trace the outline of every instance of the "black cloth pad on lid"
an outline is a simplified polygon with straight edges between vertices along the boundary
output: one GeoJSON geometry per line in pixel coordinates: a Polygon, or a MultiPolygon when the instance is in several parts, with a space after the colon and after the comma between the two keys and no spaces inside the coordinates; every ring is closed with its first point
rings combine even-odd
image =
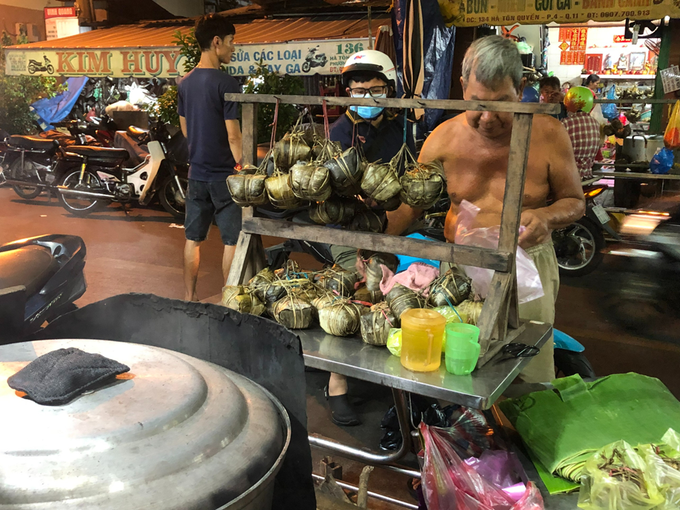
{"type": "Polygon", "coordinates": [[[61,405],[66,404],[89,389],[105,381],[130,370],[128,366],[98,354],[87,353],[77,348],[62,348],[43,355],[35,359],[18,372],[7,379],[8,386],[16,390],[25,392],[29,398],[39,404],[48,405],[61,405]]]}

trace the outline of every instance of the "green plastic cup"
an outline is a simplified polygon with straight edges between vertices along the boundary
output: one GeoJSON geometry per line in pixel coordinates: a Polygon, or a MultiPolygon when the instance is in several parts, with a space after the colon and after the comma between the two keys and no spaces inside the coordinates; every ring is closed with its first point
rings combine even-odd
{"type": "Polygon", "coordinates": [[[453,344],[453,346],[467,342],[467,341],[478,342],[480,331],[478,327],[473,325],[461,323],[450,323],[446,325],[446,345],[453,344]]]}
{"type": "Polygon", "coordinates": [[[446,325],[446,334],[445,363],[447,371],[455,375],[468,375],[474,370],[480,354],[480,346],[478,342],[479,336],[479,328],[473,325],[458,323],[451,323],[446,325]]]}
{"type": "Polygon", "coordinates": [[[445,365],[448,372],[457,375],[468,375],[475,369],[480,353],[480,344],[475,341],[468,340],[455,344],[447,342],[445,357],[445,365]]]}

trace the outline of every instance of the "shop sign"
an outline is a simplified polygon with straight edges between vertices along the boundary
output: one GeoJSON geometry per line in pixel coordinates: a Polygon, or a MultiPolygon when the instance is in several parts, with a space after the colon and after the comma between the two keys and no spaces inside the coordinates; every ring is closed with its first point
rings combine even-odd
{"type": "Polygon", "coordinates": [[[587,28],[560,28],[558,38],[561,43],[559,47],[561,49],[560,62],[561,65],[585,65],[585,54],[588,30],[587,28]]]}
{"type": "Polygon", "coordinates": [[[661,19],[667,16],[674,18],[680,17],[680,5],[674,0],[439,0],[441,10],[447,24],[461,26],[477,26],[482,24],[497,25],[510,25],[515,23],[528,24],[544,24],[552,22],[563,23],[585,22],[589,20],[600,21],[618,21],[626,19],[647,20],[661,19]]]}
{"type": "MultiPolygon", "coordinates": [[[[54,50],[6,49],[6,74],[13,75],[75,76],[149,77],[170,78],[184,75],[183,57],[177,47],[162,48],[94,49],[54,50]]],[[[367,41],[362,39],[343,40],[313,41],[268,45],[237,45],[228,69],[232,76],[247,76],[255,70],[259,62],[265,63],[269,70],[278,74],[301,75],[321,74],[326,75],[340,74],[348,56],[367,47],[367,41]]]]}
{"type": "Polygon", "coordinates": [[[633,41],[630,39],[625,38],[625,36],[621,35],[615,35],[613,39],[614,43],[630,43],[633,41]]]}
{"type": "Polygon", "coordinates": [[[237,45],[236,50],[228,67],[229,73],[233,76],[246,76],[254,72],[260,61],[267,66],[269,70],[278,74],[299,75],[312,75],[316,74],[329,75],[340,74],[345,62],[350,55],[367,48],[367,41],[362,39],[340,40],[295,42],[267,46],[259,45],[237,45]]]}
{"type": "Polygon", "coordinates": [[[80,34],[80,27],[75,7],[46,7],[44,11],[46,34],[46,39],[49,40],[80,34]]]}

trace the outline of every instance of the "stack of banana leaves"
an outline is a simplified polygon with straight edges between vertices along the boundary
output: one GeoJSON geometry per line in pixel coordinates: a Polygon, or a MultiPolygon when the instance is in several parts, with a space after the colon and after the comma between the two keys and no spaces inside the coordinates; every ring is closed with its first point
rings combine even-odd
{"type": "Polygon", "coordinates": [[[338,144],[306,129],[298,122],[292,130],[275,143],[259,167],[247,166],[240,172],[227,178],[227,183],[235,202],[242,207],[270,205],[282,210],[306,207],[313,222],[323,225],[335,225],[351,230],[382,233],[386,225],[386,211],[393,211],[403,203],[422,209],[430,209],[445,193],[444,170],[438,162],[418,163],[406,144],[391,161],[367,161],[360,147],[350,147],[345,150],[338,144]]]}

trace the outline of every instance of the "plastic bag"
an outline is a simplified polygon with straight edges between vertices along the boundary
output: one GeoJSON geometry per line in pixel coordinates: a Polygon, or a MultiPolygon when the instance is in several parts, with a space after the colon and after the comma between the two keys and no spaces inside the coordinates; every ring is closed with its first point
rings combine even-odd
{"type": "Polygon", "coordinates": [[[401,328],[390,328],[388,335],[388,339],[386,345],[391,354],[400,357],[401,353],[402,339],[402,332],[401,328]]]}
{"type": "Polygon", "coordinates": [[[542,499],[535,486],[530,483],[524,495],[517,503],[500,488],[487,481],[472,467],[462,461],[448,440],[446,429],[441,429],[421,423],[419,428],[423,440],[422,463],[422,481],[423,493],[429,510],[540,510],[544,508],[542,499]]]}
{"type": "Polygon", "coordinates": [[[650,169],[653,174],[667,174],[673,166],[674,162],[674,152],[666,148],[659,148],[653,157],[650,163],[650,169]]]}
{"type": "MultiPolygon", "coordinates": [[[[481,228],[470,228],[481,209],[464,199],[460,204],[456,228],[455,243],[457,244],[495,249],[498,247],[500,226],[481,228]]],[[[534,262],[522,248],[518,246],[516,257],[517,280],[519,303],[525,303],[543,297],[544,293],[539,274],[534,262]]],[[[486,299],[494,270],[486,269],[471,266],[460,266],[472,280],[474,290],[482,299],[486,299]]]]}
{"type": "MultiPolygon", "coordinates": [[[[612,103],[602,104],[602,113],[605,118],[610,121],[617,119],[619,115],[618,110],[616,104],[612,103]]],[[[616,99],[615,87],[612,85],[609,89],[607,93],[606,98],[611,100],[616,99]]]]}
{"type": "Polygon", "coordinates": [[[586,461],[583,472],[581,488],[579,494],[578,507],[587,510],[648,510],[656,507],[664,502],[664,497],[658,492],[656,484],[651,477],[644,459],[626,441],[618,441],[601,449],[586,461]]]}
{"type": "Polygon", "coordinates": [[[680,437],[673,429],[669,429],[662,439],[662,445],[645,445],[638,448],[647,465],[648,478],[653,481],[664,498],[665,502],[653,510],[677,510],[680,506],[680,437]]]}
{"type": "Polygon", "coordinates": [[[666,148],[672,150],[680,149],[680,101],[676,101],[667,125],[664,135],[664,143],[666,148]]]}

